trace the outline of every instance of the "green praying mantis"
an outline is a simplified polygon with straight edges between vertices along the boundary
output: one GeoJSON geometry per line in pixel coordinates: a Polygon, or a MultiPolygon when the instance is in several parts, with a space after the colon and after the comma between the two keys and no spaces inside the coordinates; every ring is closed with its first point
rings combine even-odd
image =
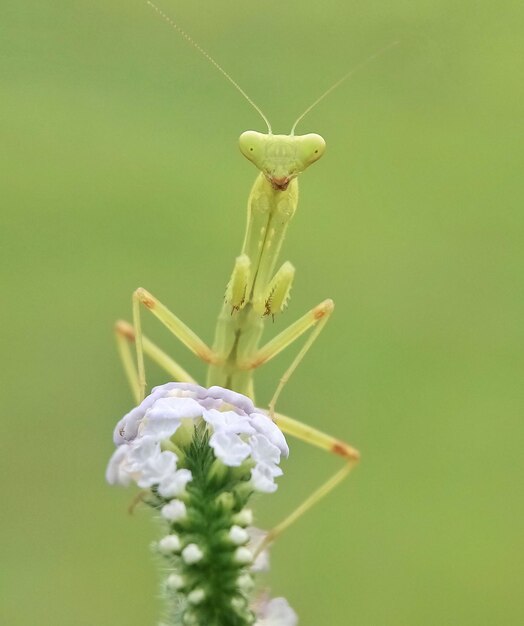
{"type": "Polygon", "coordinates": [[[313,102],[296,121],[289,135],[273,135],[270,123],[261,110],[221,66],[170,18],[152,3],[147,2],[153,9],[200,52],[244,97],[260,115],[267,126],[267,134],[248,130],[239,137],[241,153],[256,166],[259,172],[249,195],[247,227],[240,255],[236,258],[216,327],[214,342],[210,347],[160,301],[145,289],[139,287],[133,294],[133,324],[121,320],[116,323],[115,330],[119,353],[136,401],[140,402],[144,397],[146,386],[144,355],[156,363],[176,381],[195,383],[194,379],[180,365],[142,333],[141,311],[144,306],[185,346],[208,365],[207,386],[218,385],[254,398],[253,374],[256,369],[269,361],[309,331],[307,339],[281,378],[268,407],[268,413],[283,432],[343,458],[344,465],[282,521],[270,531],[258,551],[276,538],[303,514],[336,487],[351,471],[360,459],[359,451],[343,441],[275,410],[276,403],[285,385],[325,326],[335,306],[331,299],[324,300],[266,343],[260,346],[265,322],[284,310],[288,302],[295,271],[291,263],[286,262],[276,271],[278,257],[288,227],[297,209],[298,197],[298,175],[319,159],[325,151],[325,140],[318,134],[294,135],[297,125],[311,109],[356,71],[393,45],[387,46],[350,71],[313,102]],[[136,364],[132,348],[135,344],[136,364]]]}

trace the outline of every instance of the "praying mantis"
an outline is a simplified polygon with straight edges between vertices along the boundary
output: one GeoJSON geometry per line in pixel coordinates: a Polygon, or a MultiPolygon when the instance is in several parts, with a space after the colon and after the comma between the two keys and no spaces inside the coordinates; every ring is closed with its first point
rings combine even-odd
{"type": "Polygon", "coordinates": [[[269,403],[267,412],[284,433],[338,456],[344,461],[344,465],[268,533],[258,552],[271,542],[347,477],[359,460],[360,454],[354,447],[322,431],[276,411],[276,403],[285,385],[325,326],[334,309],[333,300],[327,299],[315,306],[265,344],[260,345],[265,322],[282,312],[287,305],[295,271],[290,262],[285,262],[276,270],[278,258],[287,229],[297,209],[298,197],[298,176],[321,157],[325,150],[325,140],[318,134],[295,135],[296,126],[308,112],[352,74],[394,44],[382,49],[345,75],[320,96],[295,122],[289,135],[273,134],[270,123],[261,110],[221,66],[171,19],[151,2],[147,3],[206,58],[244,97],[261,116],[267,127],[267,134],[249,130],[241,134],[239,144],[242,154],[256,166],[259,172],[249,195],[247,227],[240,255],[236,258],[217,322],[213,344],[209,346],[164,304],[144,288],[135,289],[132,298],[133,324],[120,320],[115,325],[116,340],[123,366],[137,403],[144,398],[146,383],[144,359],[146,355],[176,381],[194,383],[195,379],[171,357],[142,333],[141,311],[146,308],[189,350],[208,365],[207,386],[218,385],[254,398],[253,374],[255,370],[272,359],[305,334],[306,340],[282,376],[269,403]],[[135,345],[136,361],[131,347],[135,345]]]}

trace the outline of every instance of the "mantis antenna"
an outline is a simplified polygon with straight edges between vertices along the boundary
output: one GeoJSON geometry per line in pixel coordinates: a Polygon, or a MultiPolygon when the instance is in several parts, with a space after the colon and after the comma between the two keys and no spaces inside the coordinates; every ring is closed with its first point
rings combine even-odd
{"type": "Polygon", "coordinates": [[[176,23],[157,6],[149,0],[147,0],[147,4],[150,6],[173,28],[188,42],[192,45],[218,70],[241,94],[252,106],[257,111],[264,121],[268,130],[268,134],[272,134],[271,126],[267,118],[262,111],[236,81],[189,35],[176,23]]]}
{"type": "Polygon", "coordinates": [[[291,130],[290,135],[293,136],[296,128],[300,121],[315,107],[345,81],[367,65],[393,47],[399,44],[399,41],[395,41],[382,48],[354,67],[345,74],[333,84],[325,91],[309,106],[305,110],[298,118],[295,122],[291,130]]]}

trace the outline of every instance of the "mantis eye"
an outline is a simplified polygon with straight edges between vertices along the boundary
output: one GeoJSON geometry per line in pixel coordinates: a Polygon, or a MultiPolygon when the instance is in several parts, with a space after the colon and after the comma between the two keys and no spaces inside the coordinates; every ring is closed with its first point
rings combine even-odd
{"type": "Polygon", "coordinates": [[[317,160],[324,154],[326,145],[324,139],[319,135],[314,133],[305,135],[299,137],[300,141],[299,151],[301,159],[305,167],[313,163],[317,160]]]}
{"type": "Polygon", "coordinates": [[[259,148],[264,135],[255,131],[246,131],[240,136],[239,141],[239,146],[241,151],[244,156],[250,160],[254,160],[259,152],[259,148]]]}

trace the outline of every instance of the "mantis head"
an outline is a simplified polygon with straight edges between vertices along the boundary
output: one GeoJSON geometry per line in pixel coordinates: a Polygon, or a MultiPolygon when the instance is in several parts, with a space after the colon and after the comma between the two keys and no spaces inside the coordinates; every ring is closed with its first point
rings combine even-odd
{"type": "Polygon", "coordinates": [[[311,133],[304,135],[277,135],[261,133],[254,131],[246,131],[239,137],[239,146],[242,154],[256,166],[265,176],[275,190],[284,191],[292,180],[323,155],[326,145],[324,140],[320,135],[311,133]]]}
{"type": "Polygon", "coordinates": [[[240,137],[239,142],[241,151],[265,176],[275,190],[286,190],[291,180],[295,178],[311,164],[320,158],[325,150],[325,141],[319,134],[294,135],[297,126],[306,115],[334,90],[357,71],[388,50],[399,42],[393,42],[372,55],[349,71],[327,89],[311,104],[305,110],[294,123],[290,135],[273,135],[269,121],[263,112],[238,83],[196,42],[176,23],[150,0],[146,0],[148,4],[175,30],[203,56],[216,70],[222,74],[258,113],[264,121],[268,130],[267,134],[251,131],[244,132],[240,137]]]}

